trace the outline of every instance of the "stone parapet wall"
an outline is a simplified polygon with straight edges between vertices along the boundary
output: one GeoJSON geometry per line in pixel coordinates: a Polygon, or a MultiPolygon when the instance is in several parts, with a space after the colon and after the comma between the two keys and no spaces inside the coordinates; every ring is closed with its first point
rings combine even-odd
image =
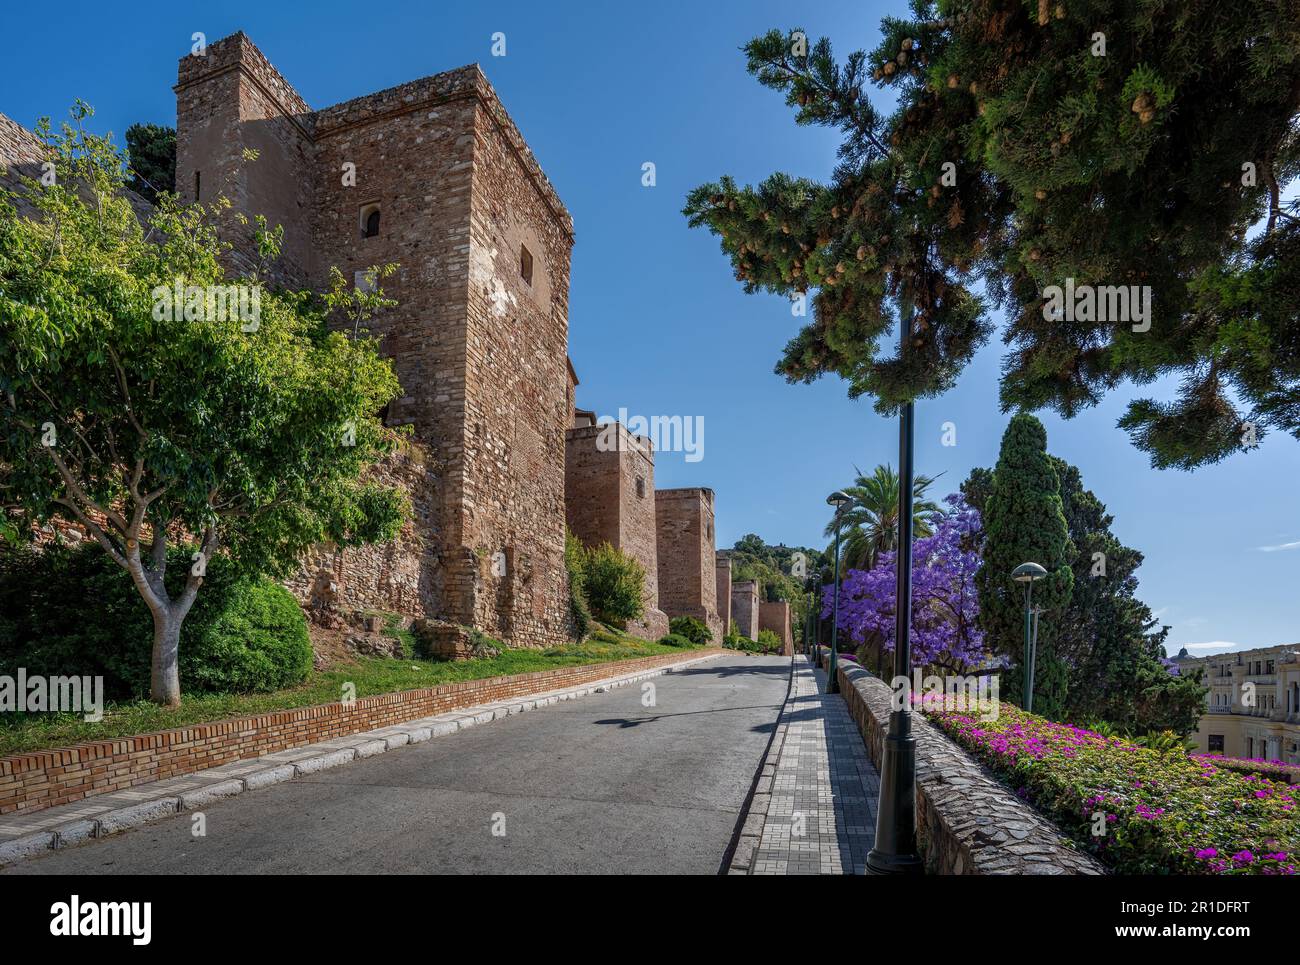
{"type": "MultiPolygon", "coordinates": [[[[918,843],[929,874],[1106,874],[1103,865],[1072,847],[1052,824],[1015,796],[976,761],[919,715],[914,713],[912,730],[916,741],[916,816],[918,843]]],[[[883,740],[887,731],[891,691],[884,682],[849,661],[838,662],[841,691],[877,769],[881,767],[883,740]]]]}

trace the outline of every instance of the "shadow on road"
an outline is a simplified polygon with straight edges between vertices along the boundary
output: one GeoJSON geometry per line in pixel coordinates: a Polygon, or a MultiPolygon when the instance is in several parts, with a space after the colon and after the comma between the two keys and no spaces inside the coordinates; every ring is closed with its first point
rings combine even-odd
{"type": "MultiPolygon", "coordinates": [[[[594,721],[598,725],[618,725],[624,728],[633,727],[667,718],[708,714],[729,713],[737,711],[769,709],[777,705],[769,704],[749,705],[665,714],[655,714],[637,718],[613,718],[594,721]]],[[[757,732],[767,732],[775,728],[775,723],[769,723],[751,729],[757,732]]]]}

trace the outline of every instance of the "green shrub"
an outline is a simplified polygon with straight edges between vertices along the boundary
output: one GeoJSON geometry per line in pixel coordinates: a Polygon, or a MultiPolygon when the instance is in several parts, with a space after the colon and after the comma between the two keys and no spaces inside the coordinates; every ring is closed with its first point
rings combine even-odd
{"type": "Polygon", "coordinates": [[[570,532],[566,530],[565,553],[565,562],[569,580],[569,607],[575,642],[582,643],[590,633],[593,621],[585,590],[584,551],[580,541],[570,532]]]}
{"type": "MultiPolygon", "coordinates": [[[[54,545],[41,552],[24,548],[0,551],[0,673],[12,674],[21,666],[31,674],[103,675],[106,696],[113,699],[148,696],[152,647],[152,616],[127,576],[97,544],[72,549],[54,545]]],[[[223,556],[209,560],[204,583],[180,632],[179,669],[183,691],[242,693],[275,690],[301,682],[312,667],[313,654],[304,616],[293,596],[271,580],[237,575],[223,556]]],[[[190,564],[190,549],[178,548],[170,553],[166,582],[170,593],[179,594],[190,564]]]]}
{"type": "Polygon", "coordinates": [[[592,613],[600,620],[607,623],[618,624],[638,619],[644,614],[644,592],[645,572],[640,563],[607,543],[583,551],[584,588],[592,613]]]}
{"type": "Polygon", "coordinates": [[[742,651],[752,653],[759,653],[763,652],[759,643],[744,636],[737,633],[724,638],[723,644],[724,648],[742,651]]]}
{"type": "Polygon", "coordinates": [[[763,629],[759,631],[758,638],[756,642],[760,649],[766,653],[778,653],[782,646],[781,640],[775,632],[769,629],[763,629]]]}
{"type": "Polygon", "coordinates": [[[693,641],[677,633],[671,633],[661,637],[658,641],[659,644],[667,646],[680,647],[690,647],[694,645],[693,641]]]}
{"type": "Polygon", "coordinates": [[[684,637],[692,643],[698,645],[708,645],[712,640],[712,633],[709,627],[703,622],[695,618],[687,616],[681,616],[670,619],[670,634],[684,637]]]}

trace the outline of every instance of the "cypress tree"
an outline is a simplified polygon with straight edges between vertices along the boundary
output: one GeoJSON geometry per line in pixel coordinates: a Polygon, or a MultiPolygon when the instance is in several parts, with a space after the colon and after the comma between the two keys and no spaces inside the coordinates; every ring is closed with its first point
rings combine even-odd
{"type": "Polygon", "coordinates": [[[1035,712],[1058,718],[1064,714],[1069,674],[1056,649],[1059,628],[1073,588],[1072,562],[1076,555],[1064,514],[1057,471],[1046,451],[1046,430],[1035,416],[1023,412],[1012,418],[1005,432],[984,509],[983,564],[975,578],[980,602],[980,621],[991,651],[1011,658],[1013,669],[1007,682],[1023,704],[1024,586],[1011,580],[1012,569],[1025,562],[1039,562],[1049,573],[1033,585],[1033,604],[1045,611],[1040,618],[1035,677],[1035,712]]]}

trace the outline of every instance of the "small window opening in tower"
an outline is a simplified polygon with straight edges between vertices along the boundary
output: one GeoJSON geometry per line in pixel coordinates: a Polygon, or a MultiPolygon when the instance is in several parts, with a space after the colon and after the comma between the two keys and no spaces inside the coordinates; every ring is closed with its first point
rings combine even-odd
{"type": "Polygon", "coordinates": [[[531,286],[533,275],[533,256],[526,246],[521,245],[520,254],[520,270],[521,276],[524,282],[531,286]]]}

